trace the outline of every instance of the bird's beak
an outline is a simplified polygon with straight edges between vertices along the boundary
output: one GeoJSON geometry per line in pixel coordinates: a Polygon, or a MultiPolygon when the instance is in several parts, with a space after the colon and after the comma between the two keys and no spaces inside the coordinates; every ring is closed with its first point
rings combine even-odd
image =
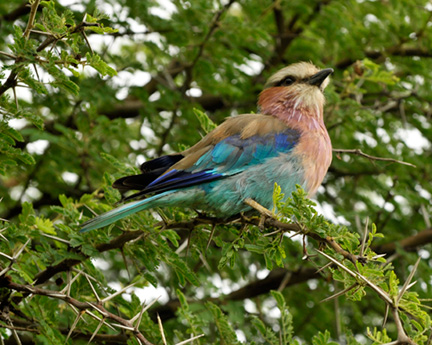
{"type": "Polygon", "coordinates": [[[319,87],[328,76],[334,72],[335,71],[331,68],[327,68],[327,69],[320,70],[319,72],[309,78],[307,81],[310,85],[314,85],[319,87]]]}

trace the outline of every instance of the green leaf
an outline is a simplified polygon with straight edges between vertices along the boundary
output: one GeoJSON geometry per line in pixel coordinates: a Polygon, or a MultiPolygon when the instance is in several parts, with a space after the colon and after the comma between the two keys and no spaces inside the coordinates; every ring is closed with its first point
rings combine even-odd
{"type": "Polygon", "coordinates": [[[210,132],[218,126],[209,118],[207,114],[200,110],[196,108],[193,108],[193,111],[195,115],[199,121],[202,128],[206,134],[210,132]]]}
{"type": "Polygon", "coordinates": [[[229,323],[227,319],[220,308],[216,305],[210,302],[207,302],[206,305],[209,310],[210,310],[214,320],[219,333],[220,344],[226,344],[226,345],[230,344],[234,345],[235,344],[239,344],[237,337],[232,327],[229,323]]]}
{"type": "Polygon", "coordinates": [[[53,235],[57,235],[56,231],[55,231],[53,223],[48,219],[44,219],[37,217],[35,219],[35,224],[38,229],[45,233],[53,235]]]}
{"type": "Polygon", "coordinates": [[[312,340],[312,344],[315,345],[340,345],[336,342],[330,341],[330,333],[327,329],[324,333],[319,332],[318,335],[314,336],[312,340]]]}

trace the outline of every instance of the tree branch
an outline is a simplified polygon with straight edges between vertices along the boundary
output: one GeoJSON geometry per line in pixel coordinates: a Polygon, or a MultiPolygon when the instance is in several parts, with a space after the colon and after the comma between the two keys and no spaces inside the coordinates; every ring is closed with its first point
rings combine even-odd
{"type": "Polygon", "coordinates": [[[204,51],[205,45],[209,42],[210,38],[219,26],[219,22],[222,16],[232,5],[236,0],[231,0],[221,8],[214,16],[210,24],[209,30],[201,43],[200,43],[198,51],[194,59],[190,64],[186,66],[185,70],[186,74],[186,77],[181,89],[183,94],[189,87],[192,80],[192,73],[193,69],[198,61],[202,55],[204,51]]]}
{"type": "Polygon", "coordinates": [[[416,234],[409,237],[403,239],[399,241],[387,243],[381,245],[375,246],[372,248],[375,252],[380,253],[386,253],[390,255],[394,253],[398,247],[405,249],[403,250],[411,251],[422,246],[432,242],[432,229],[428,229],[421,231],[416,234]]]}
{"type": "Polygon", "coordinates": [[[345,69],[350,66],[356,61],[365,57],[375,60],[379,60],[389,55],[407,57],[411,57],[415,56],[427,58],[432,58],[432,51],[419,47],[403,47],[399,45],[390,47],[382,51],[363,51],[363,57],[353,58],[347,58],[343,59],[336,63],[336,68],[341,69],[345,69]]]}
{"type": "MultiPolygon", "coordinates": [[[[284,287],[288,287],[306,282],[311,279],[316,279],[322,277],[315,268],[301,268],[295,271],[293,271],[286,269],[278,268],[271,271],[266,278],[253,281],[243,287],[236,290],[227,295],[223,295],[217,298],[206,299],[205,302],[210,301],[214,303],[223,303],[229,301],[237,301],[256,297],[260,295],[265,294],[272,290],[276,290],[280,285],[288,273],[290,278],[284,287]]],[[[154,320],[157,314],[160,315],[161,319],[164,321],[174,318],[176,316],[175,312],[180,306],[179,300],[175,299],[150,310],[150,314],[154,320]]]]}
{"type": "Polygon", "coordinates": [[[25,15],[30,12],[30,6],[29,6],[27,1],[24,1],[21,5],[11,12],[7,13],[2,16],[2,20],[10,22],[12,22],[25,15]]]}
{"type": "Polygon", "coordinates": [[[102,303],[97,303],[83,302],[69,296],[58,291],[55,291],[16,283],[4,278],[0,278],[0,287],[4,287],[10,289],[28,294],[44,296],[64,301],[68,304],[73,306],[81,311],[95,310],[100,313],[103,317],[116,322],[125,327],[133,333],[135,337],[139,339],[144,345],[154,345],[146,339],[138,329],[130,321],[125,319],[106,310],[102,303]]]}
{"type": "Polygon", "coordinates": [[[413,164],[391,158],[380,157],[372,156],[362,152],[360,149],[333,149],[333,152],[340,153],[345,153],[352,154],[364,157],[370,159],[370,160],[385,161],[393,163],[396,163],[413,167],[417,167],[413,164]]]}
{"type": "Polygon", "coordinates": [[[29,20],[23,35],[27,40],[34,25],[35,18],[36,16],[37,10],[41,1],[42,0],[34,0],[34,1],[31,5],[29,20]]]}
{"type": "MultiPolygon", "coordinates": [[[[9,77],[7,79],[4,84],[0,86],[0,95],[4,94],[9,88],[12,88],[16,86],[17,81],[16,79],[18,74],[16,70],[17,66],[16,67],[17,63],[21,62],[21,59],[17,58],[15,62],[15,66],[10,73],[9,77]]],[[[23,34],[23,37],[27,40],[28,40],[30,32],[33,27],[37,10],[39,6],[41,0],[36,0],[31,4],[30,15],[30,16],[25,30],[23,34]]]]}

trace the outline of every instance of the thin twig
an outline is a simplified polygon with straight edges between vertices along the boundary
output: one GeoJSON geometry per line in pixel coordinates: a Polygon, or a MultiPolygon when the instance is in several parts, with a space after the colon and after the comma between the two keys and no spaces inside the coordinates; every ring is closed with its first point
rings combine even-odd
{"type": "Polygon", "coordinates": [[[58,292],[56,291],[40,288],[29,285],[19,284],[5,279],[3,287],[16,291],[49,297],[61,300],[73,306],[82,312],[84,311],[96,318],[100,321],[102,319],[91,313],[89,309],[93,309],[100,313],[105,318],[116,322],[115,326],[132,331],[135,337],[145,345],[154,345],[145,338],[143,334],[133,327],[131,322],[106,310],[102,305],[88,302],[83,302],[74,298],[58,292]]]}
{"type": "Polygon", "coordinates": [[[393,158],[379,157],[374,156],[364,153],[359,149],[333,149],[333,152],[338,153],[345,153],[352,154],[360,156],[367,158],[371,160],[381,161],[385,161],[393,163],[396,163],[409,166],[416,168],[414,164],[394,159],[393,158]]]}
{"type": "Polygon", "coordinates": [[[275,215],[269,210],[250,198],[246,198],[243,202],[256,210],[262,214],[267,215],[265,216],[269,217],[273,219],[276,219],[275,215]]]}
{"type": "Polygon", "coordinates": [[[0,55],[2,55],[10,58],[11,59],[16,60],[17,58],[18,57],[12,54],[1,51],[0,50],[0,55]]]}
{"type": "Polygon", "coordinates": [[[182,86],[182,90],[183,94],[188,88],[192,80],[192,73],[193,69],[203,53],[206,45],[209,42],[210,38],[219,26],[219,22],[222,16],[231,6],[236,0],[229,0],[227,4],[226,4],[217,12],[214,14],[213,18],[209,24],[209,29],[206,35],[202,41],[199,46],[198,51],[192,62],[185,67],[186,76],[185,80],[182,86]]]}

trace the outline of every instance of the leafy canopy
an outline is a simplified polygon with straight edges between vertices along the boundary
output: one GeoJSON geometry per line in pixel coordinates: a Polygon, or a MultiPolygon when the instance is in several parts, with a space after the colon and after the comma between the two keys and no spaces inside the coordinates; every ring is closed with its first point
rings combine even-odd
{"type": "Polygon", "coordinates": [[[68,4],[62,1],[12,0],[1,3],[0,87],[0,336],[5,343],[70,344],[187,344],[340,344],[427,344],[431,336],[430,299],[432,291],[430,255],[431,245],[431,101],[431,8],[427,0],[369,1],[347,0],[154,1],[120,0],[104,2],[89,0],[68,4]],[[240,217],[230,222],[179,208],[142,212],[102,230],[79,234],[79,224],[94,215],[110,210],[121,197],[111,185],[116,178],[137,172],[138,163],[189,147],[228,116],[256,111],[256,99],[267,77],[279,68],[296,61],[311,61],[320,66],[336,69],[326,95],[325,121],[335,150],[329,173],[314,202],[308,199],[300,188],[286,200],[276,184],[273,210],[261,210],[263,217],[240,217]]]}

